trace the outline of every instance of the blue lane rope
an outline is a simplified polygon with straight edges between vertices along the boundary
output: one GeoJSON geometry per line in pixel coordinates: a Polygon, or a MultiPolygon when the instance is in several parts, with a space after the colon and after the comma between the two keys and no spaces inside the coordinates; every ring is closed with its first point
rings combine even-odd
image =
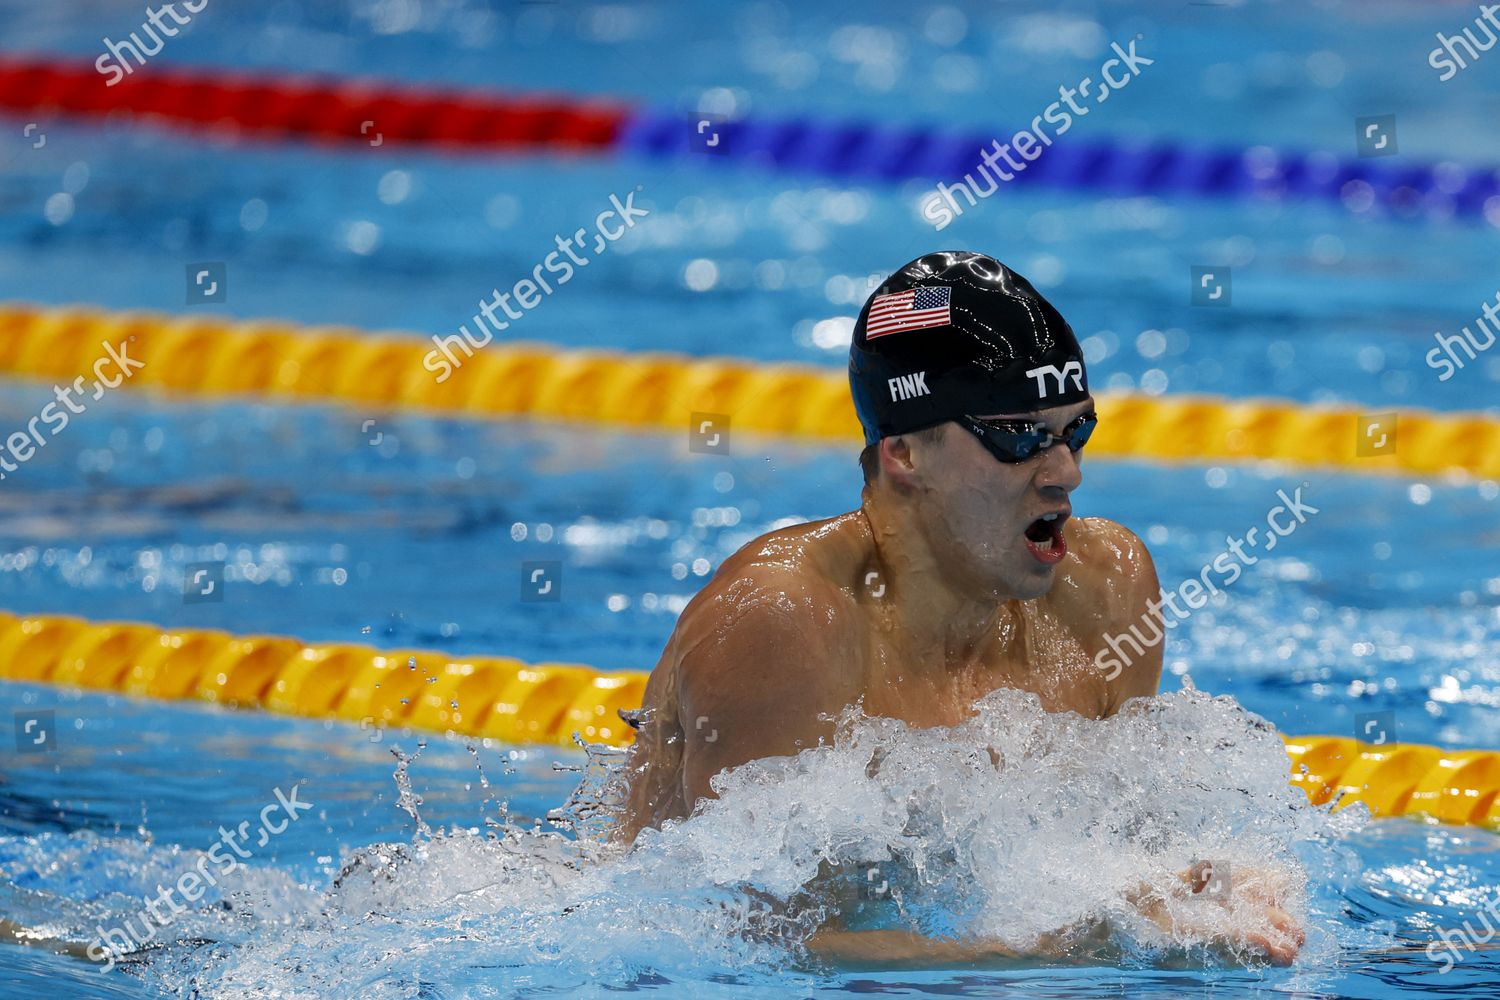
{"type": "MultiPolygon", "coordinates": [[[[1368,185],[1370,201],[1405,216],[1437,214],[1482,218],[1487,201],[1500,195],[1500,170],[1445,163],[1414,163],[1398,158],[1342,158],[1330,153],[1275,150],[1268,147],[1201,147],[1165,140],[1076,140],[1059,137],[1010,182],[1102,191],[1120,195],[1170,195],[1343,200],[1346,187],[1357,180],[1368,185]]],[[[660,159],[693,158],[704,163],[744,164],[773,170],[869,181],[924,179],[953,184],[978,171],[981,150],[1014,133],[1007,129],[946,131],[922,127],[903,128],[854,122],[824,123],[806,119],[772,120],[750,118],[713,124],[720,141],[707,149],[696,130],[697,120],[675,112],[647,111],[626,117],[616,140],[620,151],[660,159]]],[[[1500,226],[1500,205],[1490,209],[1500,226]]]]}

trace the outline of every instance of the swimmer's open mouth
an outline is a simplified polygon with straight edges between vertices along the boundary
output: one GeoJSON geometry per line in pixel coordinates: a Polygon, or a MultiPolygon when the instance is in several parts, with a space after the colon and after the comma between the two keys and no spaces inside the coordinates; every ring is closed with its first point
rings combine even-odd
{"type": "Polygon", "coordinates": [[[1066,555],[1067,551],[1062,529],[1069,515],[1055,512],[1042,516],[1031,523],[1024,532],[1027,548],[1038,561],[1049,565],[1057,563],[1066,555]]]}

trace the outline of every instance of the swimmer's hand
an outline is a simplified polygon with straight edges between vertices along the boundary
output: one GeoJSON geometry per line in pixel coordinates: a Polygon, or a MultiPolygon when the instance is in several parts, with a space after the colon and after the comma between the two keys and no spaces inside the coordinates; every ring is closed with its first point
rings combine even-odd
{"type": "Polygon", "coordinates": [[[1287,891],[1287,875],[1273,869],[1234,868],[1231,887],[1222,896],[1204,895],[1211,882],[1211,863],[1202,861],[1179,873],[1165,890],[1144,884],[1128,898],[1138,911],[1171,937],[1199,940],[1231,956],[1248,951],[1280,966],[1292,964],[1305,940],[1305,934],[1293,916],[1281,907],[1287,891]]]}

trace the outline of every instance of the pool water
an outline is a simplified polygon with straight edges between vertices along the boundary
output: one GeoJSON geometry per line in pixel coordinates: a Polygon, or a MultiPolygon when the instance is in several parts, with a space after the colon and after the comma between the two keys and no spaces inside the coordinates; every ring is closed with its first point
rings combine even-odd
{"type": "MultiPolygon", "coordinates": [[[[858,485],[851,453],[746,438],[732,457],[685,456],[685,442],[662,435],[606,433],[527,423],[478,424],[392,416],[381,448],[359,443],[357,421],[345,410],[162,402],[127,396],[71,434],[34,474],[32,503],[4,517],[13,567],[0,574],[6,606],[341,640],[475,652],[518,649],[531,660],[566,659],[607,669],[648,667],[706,567],[782,518],[833,514],[858,485]],[[516,565],[536,557],[562,560],[564,600],[552,606],[517,601],[516,565]],[[219,558],[231,565],[224,604],[181,604],[184,564],[219,558]],[[54,485],[88,455],[108,453],[119,471],[81,498],[54,485]]],[[[1288,732],[1352,733],[1357,712],[1394,710],[1401,740],[1492,746],[1497,636],[1487,554],[1465,541],[1464,524],[1483,523],[1495,501],[1479,484],[1437,484],[1419,506],[1407,480],[1263,469],[1152,466],[1098,461],[1075,500],[1079,511],[1108,513],[1150,538],[1164,584],[1193,576],[1232,533],[1259,522],[1277,489],[1299,486],[1320,511],[1233,585],[1224,604],[1195,614],[1168,641],[1165,691],[1185,683],[1234,698],[1288,732]],[[1392,537],[1393,511],[1403,512],[1437,539],[1392,537]],[[1213,502],[1168,505],[1160,498],[1192,492],[1213,502]]],[[[38,913],[75,913],[64,902],[122,915],[154,891],[140,872],[174,877],[220,837],[301,780],[315,808],[246,861],[265,883],[239,891],[250,921],[302,912],[362,846],[424,842],[400,802],[392,745],[413,752],[417,737],[350,726],[9,684],[6,695],[23,706],[54,709],[61,728],[58,754],[17,756],[8,768],[0,871],[38,913]]],[[[1312,975],[1331,995],[1392,995],[1383,982],[1426,984],[1439,968],[1420,952],[1435,928],[1458,927],[1491,898],[1498,873],[1493,833],[1393,822],[1288,842],[1342,878],[1312,885],[1323,957],[1305,970],[1228,976],[1281,989],[1312,975]]],[[[378,981],[394,995],[487,996],[612,984],[781,995],[765,956],[725,955],[720,927],[654,954],[639,921],[611,898],[593,923],[554,929],[559,936],[606,936],[639,966],[555,953],[466,965],[464,947],[430,940],[451,914],[418,908],[381,943],[395,958],[378,981]],[[643,950],[624,949],[619,928],[631,928],[643,950]]],[[[502,812],[524,832],[567,799],[584,756],[563,748],[482,747],[477,762],[462,745],[436,737],[408,774],[431,829],[483,829],[502,812]]],[[[328,934],[319,949],[238,956],[191,949],[140,981],[77,971],[77,962],[5,949],[10,975],[78,975],[80,996],[145,995],[190,979],[279,983],[290,996],[318,981],[321,996],[373,996],[377,980],[349,979],[328,934]]],[[[1121,979],[1168,996],[1224,984],[1226,972],[1105,971],[883,974],[794,980],[810,993],[871,981],[990,994],[1006,985],[1083,995],[1117,991],[1121,979]]],[[[453,891],[497,863],[480,845],[460,843],[424,877],[453,891]]],[[[1479,982],[1497,970],[1482,952],[1457,965],[1441,982],[1479,982]]],[[[1287,790],[1279,747],[1273,777],[1259,791],[1287,790]]],[[[69,925],[76,931],[106,926],[98,916],[69,925]]]]}
{"type": "Polygon", "coordinates": [[[1280,748],[1268,733],[1260,744],[1232,705],[1177,702],[1159,729],[1072,741],[1018,710],[989,720],[1003,752],[1040,732],[1057,741],[1050,760],[1017,768],[1009,794],[964,800],[963,741],[935,735],[929,745],[887,734],[883,746],[908,748],[893,799],[855,780],[869,754],[830,754],[804,772],[725,794],[720,809],[647,844],[638,861],[584,864],[541,822],[576,782],[582,755],[549,749],[465,748],[434,739],[409,769],[417,813],[437,834],[417,837],[393,777],[392,749],[416,752],[417,738],[386,733],[379,744],[351,725],[248,715],[226,726],[221,713],[26,686],[19,697],[52,705],[73,721],[52,761],[12,771],[15,786],[47,794],[6,795],[7,835],[0,845],[7,912],[36,915],[84,940],[138,916],[142,906],[247,818],[253,835],[239,840],[252,856],[208,901],[172,926],[179,943],[142,968],[101,976],[74,961],[8,948],[6,974],[21,996],[147,997],[160,995],[338,997],[603,995],[624,988],[657,989],[669,995],[830,996],[852,990],[956,995],[1181,996],[1258,989],[1328,996],[1380,996],[1493,982],[1497,966],[1485,952],[1470,955],[1443,978],[1421,950],[1435,928],[1459,927],[1500,876],[1491,832],[1395,822],[1364,823],[1348,810],[1337,824],[1310,807],[1287,812],[1302,794],[1286,786],[1280,748]],[[958,914],[1001,921],[1064,919],[1085,899],[1100,902],[1155,855],[1176,856],[1190,846],[1246,865],[1291,855],[1311,872],[1305,962],[1290,970],[1238,972],[1191,963],[1174,971],[1154,971],[1143,954],[1116,967],[950,973],[872,972],[820,975],[790,966],[793,953],[735,904],[742,886],[784,898],[812,870],[831,837],[841,856],[902,886],[906,911],[932,928],[958,914]],[[255,817],[294,781],[311,810],[257,847],[255,817]],[[988,877],[976,887],[951,874],[924,884],[910,877],[913,863],[957,842],[974,853],[947,868],[988,877]],[[1058,755],[1092,750],[1073,777],[1108,776],[1083,796],[1056,787],[1058,755]],[[1189,736],[1216,740],[1220,751],[1175,761],[1189,736]],[[923,818],[952,818],[952,828],[912,828],[908,796],[915,796],[923,818]],[[1121,845],[1167,839],[1123,856],[1094,852],[1112,833],[1121,845]],[[1056,824],[1049,838],[1014,836],[1040,814],[1056,824]],[[1121,753],[1140,757],[1145,766],[1089,770],[1121,753]],[[1228,786],[1213,780],[1229,763],[1238,777],[1228,786]],[[361,851],[365,861],[351,876],[340,873],[361,851]],[[1167,815],[1175,822],[1151,832],[1149,820],[1167,815]]]}
{"type": "MultiPolygon", "coordinates": [[[[1358,714],[1393,711],[1399,740],[1500,749],[1500,485],[1274,467],[1090,461],[1074,509],[1120,521],[1148,540],[1164,587],[1188,578],[1298,486],[1319,512],[1169,638],[1158,728],[1120,730],[1109,758],[1082,735],[1007,702],[986,711],[996,739],[1023,730],[1138,783],[1165,813],[1172,775],[1195,774],[1155,838],[1100,833],[1135,800],[1117,787],[1070,780],[1056,755],[1040,770],[971,774],[935,736],[865,732],[862,742],[916,747],[883,787],[845,780],[854,747],[766,777],[780,797],[748,788],[633,861],[593,857],[548,820],[586,773],[581,750],[476,746],[432,736],[416,760],[418,735],[2,683],[4,705],[56,712],[58,751],[0,757],[0,910],[86,941],[197,864],[201,855],[299,783],[313,808],[253,851],[238,878],[175,927],[184,942],[110,975],[45,952],[0,945],[0,996],[485,997],[645,990],[691,996],[902,994],[1174,997],[1259,991],[1362,998],[1495,989],[1500,961],[1481,947],[1444,972],[1425,945],[1500,903],[1500,842],[1488,831],[1331,817],[1301,806],[1253,719],[1182,689],[1224,695],[1288,733],[1354,734],[1358,714]],[[929,927],[1048,917],[1107,899],[1122,875],[1099,858],[1166,866],[1215,851],[1237,863],[1285,857],[1307,868],[1308,948],[1294,969],[1158,968],[1149,932],[1134,933],[1122,967],[814,973],[795,963],[797,931],[746,905],[745,885],[784,899],[822,848],[857,866],[886,863],[910,913],[929,927]],[[955,826],[908,831],[879,809],[904,794],[955,826]],[[1028,854],[1030,821],[1049,823],[1048,853],[1028,854]],[[963,847],[947,867],[916,865],[947,843],[963,847]],[[790,802],[829,803],[811,815],[777,813],[790,802]],[[878,862],[882,832],[902,849],[878,862]]],[[[1083,337],[1096,387],[1496,412],[1500,353],[1441,383],[1423,361],[1435,330],[1456,333],[1498,289],[1492,225],[1481,219],[1403,218],[1331,204],[1127,198],[1018,185],[935,236],[914,210],[924,185],[865,186],[687,161],[445,158],[417,150],[272,146],[59,119],[41,149],[6,149],[0,223],[0,298],[179,311],[186,262],[228,261],[229,303],[195,311],[447,334],[616,194],[640,187],[651,216],[516,327],[517,336],[558,344],[840,364],[867,277],[940,245],[992,251],[1035,280],[1083,337]],[[1203,262],[1235,268],[1230,309],[1191,307],[1188,268],[1203,262]]],[[[115,393],[0,485],[0,608],[41,612],[644,669],[653,665],[679,611],[728,553],[770,527],[843,512],[857,503],[856,451],[736,434],[731,456],[688,455],[684,436],[530,422],[443,420],[390,410],[188,400],[115,393]],[[563,601],[519,602],[519,563],[560,560],[563,601]],[[186,565],[227,563],[224,603],[183,604],[186,565]]],[[[1403,156],[1492,163],[1483,63],[1440,85],[1424,60],[1433,32],[1466,25],[1464,8],[1417,5],[1102,6],[922,7],[881,2],[805,14],[762,2],[725,13],[686,3],[570,7],[370,4],[209,9],[161,58],[201,66],[266,67],[628,96],[650,106],[692,108],[701,97],[746,113],[1014,128],[1092,67],[1109,41],[1144,34],[1160,61],[1076,128],[1079,134],[1350,151],[1353,116],[1399,110],[1403,156]]],[[[95,56],[100,36],[138,27],[141,9],[125,2],[74,12],[3,2],[4,50],[95,56]]],[[[46,386],[0,385],[0,428],[21,427],[52,395],[46,386]]]]}

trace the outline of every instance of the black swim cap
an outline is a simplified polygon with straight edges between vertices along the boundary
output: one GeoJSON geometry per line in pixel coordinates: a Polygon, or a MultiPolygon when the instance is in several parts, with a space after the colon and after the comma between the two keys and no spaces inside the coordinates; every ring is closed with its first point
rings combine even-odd
{"type": "Polygon", "coordinates": [[[1083,401],[1089,395],[1081,348],[1067,322],[1023,277],[991,257],[972,252],[952,251],[928,254],[907,264],[883,283],[866,302],[857,321],[851,346],[849,372],[851,391],[868,446],[885,437],[927,428],[963,416],[1023,413],[1083,401]]]}

